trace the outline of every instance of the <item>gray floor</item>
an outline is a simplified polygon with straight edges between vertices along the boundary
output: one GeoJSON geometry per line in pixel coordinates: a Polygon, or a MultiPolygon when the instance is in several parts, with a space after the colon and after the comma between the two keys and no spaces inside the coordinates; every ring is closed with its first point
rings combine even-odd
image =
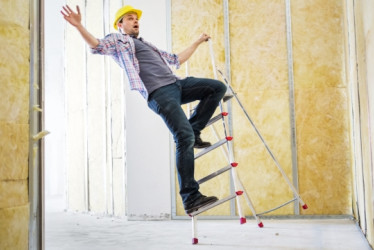
{"type": "Polygon", "coordinates": [[[192,222],[188,220],[154,221],[141,221],[136,222],[118,218],[103,217],[67,212],[48,212],[46,216],[46,250],[62,250],[66,249],[73,250],[94,250],[103,249],[107,250],[126,249],[154,249],[158,250],[209,249],[259,249],[263,250],[270,249],[337,249],[362,250],[371,249],[362,233],[354,221],[348,219],[288,220],[263,220],[264,228],[259,228],[254,220],[248,220],[246,224],[240,225],[238,220],[198,220],[199,245],[191,245],[192,222]]]}

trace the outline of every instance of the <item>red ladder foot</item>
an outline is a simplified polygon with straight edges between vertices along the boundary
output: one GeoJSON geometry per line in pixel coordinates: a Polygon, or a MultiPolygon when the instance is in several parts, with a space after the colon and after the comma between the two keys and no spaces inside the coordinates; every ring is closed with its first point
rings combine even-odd
{"type": "Polygon", "coordinates": [[[193,238],[192,240],[192,244],[198,244],[198,239],[197,238],[193,238]]]}
{"type": "Polygon", "coordinates": [[[246,219],[247,218],[243,217],[241,218],[240,219],[240,224],[245,224],[246,223],[246,219]]]}
{"type": "Polygon", "coordinates": [[[263,227],[263,223],[261,222],[257,225],[261,228],[263,227]]]}
{"type": "Polygon", "coordinates": [[[307,203],[306,205],[305,203],[302,207],[304,210],[307,209],[308,209],[307,203]]]}

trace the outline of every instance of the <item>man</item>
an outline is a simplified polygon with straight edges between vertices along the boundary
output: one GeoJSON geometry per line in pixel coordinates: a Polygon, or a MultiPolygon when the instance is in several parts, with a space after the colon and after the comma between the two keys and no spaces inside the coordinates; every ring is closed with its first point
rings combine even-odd
{"type": "Polygon", "coordinates": [[[118,10],[115,17],[114,26],[121,33],[112,33],[101,39],[97,39],[86,30],[81,23],[81,15],[78,5],[75,13],[69,6],[65,6],[61,12],[65,20],[75,27],[89,46],[92,53],[111,56],[127,74],[131,89],[136,90],[147,100],[149,108],[162,117],[173,136],[176,146],[176,164],[181,196],[187,215],[202,207],[218,201],[215,196],[207,197],[199,193],[199,185],[194,177],[194,148],[202,148],[210,146],[210,142],[201,141],[200,132],[210,119],[226,91],[226,86],[218,80],[189,77],[182,79],[175,76],[169,66],[174,64],[178,69],[181,64],[188,60],[198,47],[202,43],[210,38],[207,34],[203,34],[187,48],[177,55],[163,51],[139,37],[139,20],[143,12],[128,5],[118,10]],[[189,120],[180,105],[199,99],[199,103],[189,120]]]}

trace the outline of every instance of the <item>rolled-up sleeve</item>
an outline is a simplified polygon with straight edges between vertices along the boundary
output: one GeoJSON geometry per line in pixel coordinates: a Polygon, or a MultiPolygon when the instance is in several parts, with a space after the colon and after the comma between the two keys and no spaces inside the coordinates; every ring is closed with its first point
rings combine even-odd
{"type": "Polygon", "coordinates": [[[116,51],[116,40],[115,34],[111,33],[113,34],[109,34],[102,39],[98,39],[99,43],[95,48],[90,48],[90,50],[92,54],[109,55],[113,55],[116,51]]]}
{"type": "Polygon", "coordinates": [[[171,53],[161,50],[159,50],[159,51],[162,56],[168,63],[168,64],[172,65],[176,67],[176,69],[179,69],[180,67],[180,62],[178,56],[175,54],[171,53]]]}

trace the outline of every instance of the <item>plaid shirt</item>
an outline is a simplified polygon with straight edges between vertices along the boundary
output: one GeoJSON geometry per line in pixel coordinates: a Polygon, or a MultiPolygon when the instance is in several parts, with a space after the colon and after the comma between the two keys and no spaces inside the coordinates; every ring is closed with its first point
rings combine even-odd
{"type": "MultiPolygon", "coordinates": [[[[140,69],[139,63],[136,57],[135,52],[135,45],[133,40],[130,36],[126,34],[116,33],[112,33],[99,40],[99,45],[95,48],[91,48],[91,52],[94,54],[111,55],[114,60],[119,64],[119,66],[125,70],[128,77],[131,89],[139,91],[143,97],[147,100],[148,98],[148,93],[139,75],[140,69]]],[[[150,43],[145,41],[141,38],[138,38],[141,40],[152,48],[159,53],[161,57],[168,66],[173,65],[178,69],[180,65],[177,54],[172,54],[165,51],[160,50],[150,43]]]]}

